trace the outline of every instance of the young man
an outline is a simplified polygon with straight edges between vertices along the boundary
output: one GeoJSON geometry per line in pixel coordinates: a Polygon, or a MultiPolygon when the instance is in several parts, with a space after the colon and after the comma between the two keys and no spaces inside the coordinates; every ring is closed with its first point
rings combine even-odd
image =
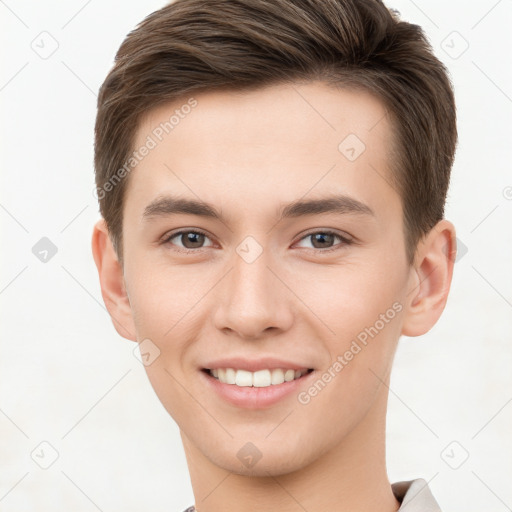
{"type": "Polygon", "coordinates": [[[439,511],[424,479],[389,484],[385,458],[385,421],[390,370],[399,337],[424,335],[436,322],[444,309],[452,277],[455,246],[455,227],[442,217],[456,141],[454,96],[444,67],[434,56],[420,28],[401,21],[376,0],[179,0],[150,15],[125,39],[99,94],[95,150],[97,190],[103,219],[94,228],[93,249],[104,300],[119,335],[139,343],[149,379],[162,403],[180,428],[195,498],[195,509],[200,512],[253,511],[439,511]]]}

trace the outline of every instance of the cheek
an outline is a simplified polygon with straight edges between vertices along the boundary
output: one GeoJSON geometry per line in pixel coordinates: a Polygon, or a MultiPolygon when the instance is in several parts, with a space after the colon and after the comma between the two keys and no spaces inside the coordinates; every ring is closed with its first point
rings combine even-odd
{"type": "Polygon", "coordinates": [[[328,409],[328,413],[334,416],[342,415],[343,411],[335,408],[329,409],[329,402],[343,404],[344,411],[349,411],[357,417],[357,411],[364,411],[372,401],[391,364],[401,330],[403,304],[403,280],[393,265],[380,267],[374,266],[367,269],[360,268],[358,272],[340,272],[339,276],[331,281],[329,288],[324,287],[321,294],[318,288],[311,289],[309,293],[311,308],[329,329],[324,338],[329,355],[329,359],[318,378],[330,381],[324,386],[321,381],[316,387],[322,391],[311,389],[312,394],[323,394],[318,400],[318,407],[328,409]]]}
{"type": "MultiPolygon", "coordinates": [[[[327,365],[320,370],[317,377],[308,388],[303,389],[298,401],[306,412],[305,420],[317,424],[320,430],[319,418],[322,424],[338,425],[338,433],[351,431],[366,415],[384,389],[388,372],[391,366],[400,331],[401,317],[401,305],[397,300],[391,304],[381,297],[371,302],[363,302],[356,308],[344,307],[342,302],[338,304],[342,313],[332,317],[332,324],[336,333],[327,343],[330,356],[327,365]]],[[[354,306],[354,297],[346,296],[354,306]]]]}
{"type": "Polygon", "coordinates": [[[127,285],[132,313],[137,331],[140,336],[151,337],[165,341],[175,333],[192,324],[196,306],[208,291],[211,286],[205,276],[199,276],[196,269],[192,266],[184,267],[153,265],[142,262],[133,272],[127,272],[127,285]]]}
{"type": "Polygon", "coordinates": [[[305,285],[300,293],[308,299],[307,303],[328,328],[330,338],[334,341],[330,344],[332,348],[338,350],[343,348],[347,340],[354,338],[359,334],[377,323],[378,331],[384,330],[388,331],[391,324],[397,324],[396,318],[401,306],[404,285],[398,274],[390,268],[366,268],[359,266],[357,271],[349,269],[340,269],[339,273],[332,272],[327,282],[318,284],[318,280],[314,280],[314,286],[310,284],[305,285]],[[382,321],[386,322],[383,330],[382,321]]]}

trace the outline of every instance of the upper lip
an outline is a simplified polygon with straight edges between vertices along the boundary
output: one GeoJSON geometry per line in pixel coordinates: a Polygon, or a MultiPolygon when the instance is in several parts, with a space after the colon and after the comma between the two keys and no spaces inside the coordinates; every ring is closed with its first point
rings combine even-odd
{"type": "Polygon", "coordinates": [[[204,369],[210,369],[227,368],[240,369],[253,372],[265,369],[283,369],[306,370],[311,368],[310,366],[273,357],[261,357],[257,359],[250,359],[238,357],[214,360],[205,364],[204,369]]]}

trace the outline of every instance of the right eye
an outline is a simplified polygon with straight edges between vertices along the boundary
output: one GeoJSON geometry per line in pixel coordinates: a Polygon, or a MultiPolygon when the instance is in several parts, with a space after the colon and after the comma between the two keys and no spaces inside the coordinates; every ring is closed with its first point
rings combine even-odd
{"type": "Polygon", "coordinates": [[[179,251],[192,252],[198,252],[198,250],[214,245],[203,246],[205,239],[209,239],[207,235],[201,231],[195,230],[179,230],[181,231],[171,233],[163,239],[162,243],[172,245],[177,247],[179,251]],[[175,238],[179,243],[172,242],[175,238]]]}

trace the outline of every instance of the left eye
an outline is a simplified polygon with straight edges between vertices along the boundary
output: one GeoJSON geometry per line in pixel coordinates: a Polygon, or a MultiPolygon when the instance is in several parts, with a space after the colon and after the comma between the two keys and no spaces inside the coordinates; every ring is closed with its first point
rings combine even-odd
{"type": "Polygon", "coordinates": [[[313,249],[328,250],[333,250],[337,248],[335,245],[333,248],[332,244],[336,238],[343,243],[337,245],[347,245],[351,243],[349,239],[342,236],[336,233],[329,231],[319,231],[317,232],[311,233],[303,237],[301,240],[311,239],[313,245],[313,249]]]}

